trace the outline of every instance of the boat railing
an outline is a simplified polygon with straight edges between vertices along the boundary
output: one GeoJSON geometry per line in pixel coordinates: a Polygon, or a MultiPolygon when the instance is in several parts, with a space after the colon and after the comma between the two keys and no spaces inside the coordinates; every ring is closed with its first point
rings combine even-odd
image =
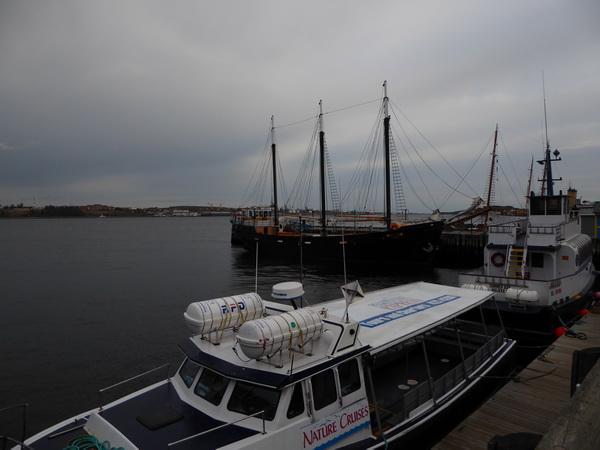
{"type": "Polygon", "coordinates": [[[556,225],[538,226],[530,226],[530,232],[534,234],[555,234],[558,227],[556,225]]]}
{"type": "Polygon", "coordinates": [[[271,226],[272,222],[270,218],[254,218],[244,217],[241,221],[242,225],[247,226],[260,227],[271,226]]]}
{"type": "Polygon", "coordinates": [[[0,442],[2,445],[2,450],[4,450],[8,444],[10,444],[12,449],[12,445],[18,446],[21,450],[25,449],[26,450],[34,450],[33,448],[27,445],[23,442],[9,437],[7,437],[0,435],[0,442]]]}
{"type": "Polygon", "coordinates": [[[145,376],[158,371],[165,368],[167,369],[167,376],[166,381],[170,381],[171,377],[170,370],[170,364],[168,363],[163,365],[147,371],[114,384],[105,388],[99,390],[98,392],[101,397],[101,402],[100,400],[101,405],[99,409],[101,412],[103,408],[102,403],[103,405],[102,397],[104,393],[117,387],[131,382],[145,376]]]}
{"type": "Polygon", "coordinates": [[[490,338],[487,344],[480,347],[471,355],[465,359],[464,364],[459,364],[434,382],[434,391],[437,398],[441,397],[475,372],[485,361],[488,358],[502,345],[504,337],[504,333],[502,332],[490,338]]]}
{"type": "Polygon", "coordinates": [[[518,239],[524,232],[524,226],[528,225],[522,220],[515,220],[517,221],[507,222],[502,224],[489,226],[488,229],[488,241],[497,245],[508,245],[516,243],[518,239]]]}
{"type": "Polygon", "coordinates": [[[6,448],[7,444],[14,444],[18,445],[22,449],[27,449],[32,450],[30,446],[24,444],[26,434],[27,414],[27,409],[29,405],[26,403],[15,405],[0,409],[0,414],[10,411],[13,411],[22,408],[22,419],[21,421],[22,425],[21,430],[22,438],[19,440],[6,436],[0,435],[0,442],[2,445],[2,449],[6,448]]]}
{"type": "Polygon", "coordinates": [[[493,292],[502,293],[506,292],[506,290],[512,287],[516,287],[525,288],[530,280],[520,278],[516,278],[501,276],[496,276],[484,275],[481,270],[476,272],[469,272],[477,276],[476,277],[475,283],[487,284],[493,292]]]}
{"type": "Polygon", "coordinates": [[[215,431],[238,423],[253,417],[261,416],[262,420],[262,435],[266,434],[266,428],[265,409],[260,411],[243,418],[230,422],[226,423],[205,431],[184,438],[174,442],[168,444],[169,448],[188,441],[210,433],[215,431]]]}
{"type": "Polygon", "coordinates": [[[554,236],[554,242],[557,243],[565,241],[570,236],[579,233],[579,225],[576,219],[572,219],[560,222],[561,223],[547,224],[530,225],[528,232],[528,238],[530,245],[549,245],[548,240],[549,236],[554,236]]]}
{"type": "Polygon", "coordinates": [[[427,380],[420,383],[414,388],[407,392],[399,402],[400,406],[400,412],[404,418],[409,417],[411,413],[428,402],[432,401],[433,398],[438,399],[467,379],[489,358],[501,347],[504,341],[505,333],[502,331],[491,337],[473,353],[464,359],[464,363],[460,363],[437,379],[433,383],[433,393],[432,395],[431,383],[427,380]]]}
{"type": "Polygon", "coordinates": [[[426,381],[421,383],[407,393],[402,400],[403,411],[403,418],[410,417],[412,412],[432,399],[431,387],[430,382],[426,381]]]}

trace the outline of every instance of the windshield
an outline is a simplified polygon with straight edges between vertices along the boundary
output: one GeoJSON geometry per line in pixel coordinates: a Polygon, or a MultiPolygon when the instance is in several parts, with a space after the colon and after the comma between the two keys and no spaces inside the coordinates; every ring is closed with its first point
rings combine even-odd
{"type": "MultiPolygon", "coordinates": [[[[265,410],[265,420],[273,420],[276,412],[280,397],[281,392],[277,390],[238,381],[234,389],[227,406],[229,410],[243,414],[250,415],[265,410]]],[[[262,418],[259,414],[258,418],[262,418]]]]}
{"type": "Polygon", "coordinates": [[[194,390],[194,393],[215,405],[219,405],[223,397],[230,380],[212,371],[205,368],[202,373],[194,390]]]}
{"type": "Polygon", "coordinates": [[[200,365],[189,359],[186,359],[179,372],[180,376],[188,388],[191,386],[199,370],[200,365]]]}

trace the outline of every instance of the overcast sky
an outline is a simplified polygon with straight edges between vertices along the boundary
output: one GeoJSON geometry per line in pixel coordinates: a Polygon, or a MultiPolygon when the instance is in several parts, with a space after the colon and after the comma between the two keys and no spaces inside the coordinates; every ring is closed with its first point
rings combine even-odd
{"type": "Polygon", "coordinates": [[[390,99],[427,140],[420,156],[402,163],[415,180],[404,180],[405,199],[411,212],[425,212],[434,207],[450,210],[468,206],[474,191],[484,197],[491,143],[496,123],[500,129],[497,203],[518,205],[526,189],[531,158],[541,159],[544,146],[544,83],[550,145],[560,150],[563,161],[555,165],[556,189],[576,188],[584,200],[600,200],[600,4],[597,0],[511,0],[286,1],[0,0],[0,204],[75,205],[98,203],[120,206],[218,205],[239,206],[268,137],[270,117],[274,114],[285,182],[291,188],[312,133],[312,121],[286,126],[315,116],[322,98],[329,151],[341,191],[347,185],[374,122],[377,106],[386,79],[390,99]],[[457,187],[459,192],[449,197],[450,186],[457,187]]]}

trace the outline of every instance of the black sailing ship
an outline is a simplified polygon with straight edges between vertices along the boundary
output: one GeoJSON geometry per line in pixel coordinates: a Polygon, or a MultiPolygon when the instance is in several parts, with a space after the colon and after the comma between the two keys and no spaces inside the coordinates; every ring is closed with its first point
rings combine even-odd
{"type": "MultiPolygon", "coordinates": [[[[277,191],[276,144],[272,138],[271,150],[273,189],[272,204],[267,206],[239,208],[232,217],[232,243],[241,244],[250,251],[258,252],[261,256],[321,262],[340,262],[344,260],[351,266],[355,264],[366,264],[391,268],[402,267],[430,267],[440,242],[444,221],[436,214],[425,220],[414,222],[395,220],[392,213],[392,176],[399,179],[399,170],[391,166],[397,158],[391,150],[393,140],[388,109],[387,87],[384,83],[384,96],[380,111],[383,121],[382,145],[384,154],[384,190],[385,194],[383,215],[357,213],[341,213],[334,208],[328,213],[326,205],[326,191],[337,190],[332,180],[329,157],[326,147],[321,103],[317,124],[318,129],[320,209],[318,213],[310,211],[296,211],[292,213],[278,204],[277,191]],[[329,188],[325,185],[329,174],[329,188]]],[[[395,188],[394,195],[404,195],[395,188]]],[[[271,133],[275,130],[272,124],[271,133]]]]}

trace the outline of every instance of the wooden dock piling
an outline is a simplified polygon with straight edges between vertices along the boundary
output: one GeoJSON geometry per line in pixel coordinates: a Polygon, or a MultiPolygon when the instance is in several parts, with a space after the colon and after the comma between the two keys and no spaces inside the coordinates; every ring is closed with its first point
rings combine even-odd
{"type": "Polygon", "coordinates": [[[473,268],[481,265],[483,260],[483,250],[486,244],[487,236],[479,231],[457,231],[445,230],[442,234],[440,247],[435,257],[435,263],[437,266],[450,267],[460,267],[464,268],[469,267],[473,268]]]}

